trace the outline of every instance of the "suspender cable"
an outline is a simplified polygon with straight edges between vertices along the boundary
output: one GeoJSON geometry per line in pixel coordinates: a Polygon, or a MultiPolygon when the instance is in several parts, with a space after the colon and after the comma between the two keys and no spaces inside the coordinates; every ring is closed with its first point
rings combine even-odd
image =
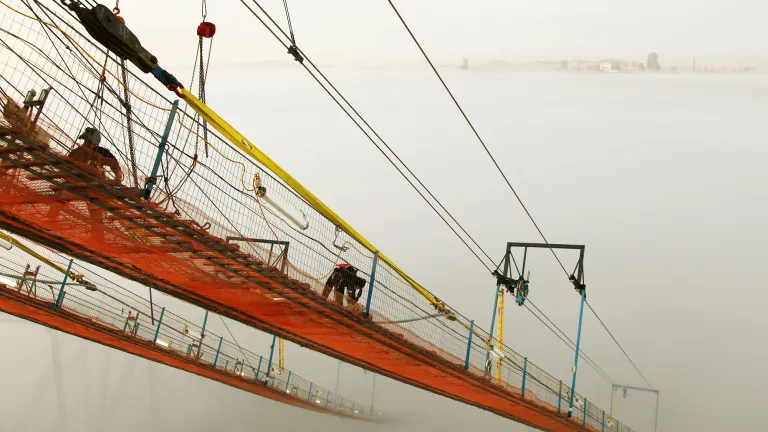
{"type": "Polygon", "coordinates": [[[285,10],[286,18],[289,30],[291,43],[295,48],[296,44],[295,37],[294,33],[291,19],[289,9],[287,2],[287,0],[283,0],[285,10]]]}

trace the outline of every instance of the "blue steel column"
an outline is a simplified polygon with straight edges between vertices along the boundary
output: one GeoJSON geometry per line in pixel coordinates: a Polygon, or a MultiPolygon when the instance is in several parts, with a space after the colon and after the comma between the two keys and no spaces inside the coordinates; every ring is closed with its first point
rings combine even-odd
{"type": "Polygon", "coordinates": [[[313,384],[314,383],[310,382],[310,386],[308,396],[307,401],[311,403],[312,392],[313,384]]]}
{"type": "Polygon", "coordinates": [[[586,426],[587,418],[587,409],[588,401],[586,397],[584,399],[583,422],[583,425],[586,426]]]}
{"type": "Polygon", "coordinates": [[[657,390],[656,394],[657,398],[656,403],[656,411],[654,427],[654,432],[658,431],[657,430],[658,421],[659,405],[659,393],[657,390]]]}
{"type": "Polygon", "coordinates": [[[285,387],[286,392],[289,392],[289,388],[290,380],[292,372],[292,371],[289,370],[289,372],[286,383],[286,389],[285,387]]]}
{"type": "Polygon", "coordinates": [[[369,287],[368,294],[366,302],[365,315],[366,318],[369,317],[371,303],[372,299],[372,295],[375,282],[375,278],[377,267],[379,252],[378,250],[374,252],[371,274],[369,283],[369,287]]]}
{"type": "Polygon", "coordinates": [[[522,397],[525,398],[526,379],[527,377],[527,363],[528,361],[526,356],[524,359],[524,365],[522,383],[522,397]]]}
{"type": "Polygon", "coordinates": [[[202,338],[204,337],[209,311],[206,310],[202,327],[201,334],[201,344],[202,342],[202,338]]]}
{"type": "Polygon", "coordinates": [[[468,370],[470,361],[471,347],[473,335],[474,320],[470,321],[470,326],[468,340],[467,351],[464,368],[466,370],[468,370]]]}
{"type": "Polygon", "coordinates": [[[223,340],[223,335],[220,339],[215,357],[215,359],[213,363],[213,367],[215,370],[217,363],[219,357],[222,344],[223,340]]]}
{"type": "Polygon", "coordinates": [[[488,350],[486,354],[484,369],[484,373],[488,374],[488,361],[490,357],[490,349],[494,338],[493,333],[494,331],[497,312],[499,293],[500,284],[497,283],[495,292],[494,305],[492,315],[492,320],[489,333],[489,343],[488,350]]]}
{"type": "Polygon", "coordinates": [[[163,307],[161,311],[160,318],[159,316],[155,334],[153,340],[153,345],[155,345],[158,338],[162,321],[163,315],[164,315],[165,307],[163,307]]]}
{"type": "Polygon", "coordinates": [[[275,345],[276,343],[276,336],[277,335],[273,336],[273,339],[270,351],[270,355],[268,363],[268,368],[266,373],[267,377],[267,381],[272,371],[272,363],[275,345]]]}
{"type": "Polygon", "coordinates": [[[605,432],[605,412],[603,411],[602,415],[602,419],[601,432],[605,432]]]}
{"type": "Polygon", "coordinates": [[[255,373],[255,381],[257,381],[259,380],[259,376],[260,370],[262,364],[263,358],[264,357],[260,356],[259,363],[257,367],[257,369],[255,373]]]}
{"type": "Polygon", "coordinates": [[[144,191],[144,199],[148,200],[150,197],[152,189],[157,180],[156,179],[163,155],[171,130],[178,107],[179,101],[175,100],[172,107],[164,132],[158,147],[158,152],[151,173],[151,175],[147,181],[144,191]]]}
{"type": "Polygon", "coordinates": [[[202,357],[203,347],[203,341],[205,334],[206,325],[209,312],[207,309],[205,312],[204,320],[201,331],[200,336],[201,334],[198,348],[198,352],[196,354],[196,359],[199,359],[198,360],[202,357]]]}
{"type": "Polygon", "coordinates": [[[64,276],[55,304],[56,307],[60,307],[63,302],[65,286],[70,272],[73,261],[74,260],[70,259],[68,265],[67,269],[64,276]]]}
{"type": "Polygon", "coordinates": [[[577,339],[575,349],[575,354],[574,367],[572,379],[572,383],[570,395],[570,399],[568,417],[572,417],[572,413],[573,409],[574,399],[576,391],[576,383],[579,355],[580,343],[583,319],[583,315],[586,291],[585,288],[582,292],[580,306],[580,312],[578,328],[577,339]]]}
{"type": "Polygon", "coordinates": [[[559,414],[561,410],[562,392],[562,380],[560,380],[559,384],[558,403],[558,414],[559,414]]]}

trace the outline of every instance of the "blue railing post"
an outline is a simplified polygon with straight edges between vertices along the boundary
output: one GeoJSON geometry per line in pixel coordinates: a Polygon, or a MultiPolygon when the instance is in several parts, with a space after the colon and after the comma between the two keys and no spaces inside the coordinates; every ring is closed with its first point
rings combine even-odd
{"type": "Polygon", "coordinates": [[[202,356],[203,350],[203,341],[205,334],[206,325],[209,312],[207,309],[205,312],[204,320],[201,331],[200,336],[199,344],[197,353],[195,358],[199,360],[202,356]]]}
{"type": "Polygon", "coordinates": [[[213,364],[213,367],[215,370],[217,363],[219,357],[222,344],[223,340],[223,336],[221,337],[220,338],[220,342],[219,342],[217,350],[213,364]]]}
{"type": "Polygon", "coordinates": [[[558,403],[558,415],[561,411],[562,391],[562,380],[560,380],[559,384],[558,403]]]}
{"type": "Polygon", "coordinates": [[[267,372],[266,373],[268,379],[272,371],[272,364],[275,346],[276,344],[276,336],[273,336],[273,339],[270,351],[270,353],[267,372]]]}
{"type": "Polygon", "coordinates": [[[368,294],[366,302],[365,315],[366,318],[369,317],[373,290],[375,282],[375,278],[377,267],[379,252],[378,250],[374,252],[371,274],[369,283],[369,287],[368,294]]]}
{"type": "Polygon", "coordinates": [[[159,144],[156,158],[152,169],[151,174],[146,183],[144,191],[144,200],[149,200],[151,193],[153,187],[157,181],[157,177],[162,158],[172,127],[178,106],[179,100],[174,100],[172,107],[163,135],[159,144]]]}
{"type": "Polygon", "coordinates": [[[602,415],[602,419],[601,432],[605,432],[605,413],[603,410],[602,415]]]}
{"type": "Polygon", "coordinates": [[[139,317],[141,313],[139,312],[137,312],[136,318],[134,322],[133,333],[134,336],[136,336],[138,331],[139,325],[139,317]]]}
{"type": "Polygon", "coordinates": [[[499,292],[500,284],[497,284],[496,286],[494,298],[494,305],[492,315],[492,320],[489,333],[489,345],[487,348],[488,350],[486,354],[484,369],[485,374],[489,373],[488,368],[488,361],[490,357],[490,350],[492,347],[494,338],[493,334],[495,326],[498,304],[499,292]]]}
{"type": "Polygon", "coordinates": [[[577,338],[575,349],[575,355],[573,372],[572,379],[572,383],[570,395],[570,399],[568,417],[570,418],[573,413],[573,409],[574,399],[576,391],[576,384],[577,372],[579,356],[580,342],[582,329],[584,305],[585,301],[586,291],[587,290],[583,289],[581,294],[580,311],[577,338]]]}
{"type": "Polygon", "coordinates": [[[467,350],[464,368],[466,370],[468,370],[470,361],[471,347],[473,336],[474,319],[470,322],[470,326],[468,339],[467,350]]]}
{"type": "Polygon", "coordinates": [[[65,286],[68,279],[73,261],[74,260],[70,259],[68,265],[67,269],[60,287],[60,290],[57,296],[55,303],[55,307],[60,307],[63,302],[64,297],[65,293],[65,286]]]}
{"type": "Polygon", "coordinates": [[[308,396],[307,401],[311,403],[312,392],[313,384],[314,383],[310,382],[310,386],[308,396]]]}
{"type": "Polygon", "coordinates": [[[588,400],[585,396],[584,400],[583,419],[583,425],[586,426],[587,420],[587,412],[588,400]]]}
{"type": "Polygon", "coordinates": [[[525,398],[526,381],[527,375],[527,363],[528,361],[526,356],[524,359],[523,377],[522,380],[522,397],[525,398]]]}
{"type": "Polygon", "coordinates": [[[192,344],[188,344],[187,356],[190,356],[191,352],[192,344]]]}
{"type": "Polygon", "coordinates": [[[201,343],[204,336],[209,312],[209,311],[206,310],[202,327],[201,334],[201,343]]]}
{"type": "Polygon", "coordinates": [[[287,378],[285,390],[287,392],[289,392],[289,387],[292,371],[289,370],[288,378],[287,378]]]}
{"type": "Polygon", "coordinates": [[[155,345],[157,341],[159,334],[165,309],[165,307],[163,307],[161,311],[161,313],[158,319],[158,321],[155,334],[153,340],[153,345],[155,345]]]}
{"type": "Polygon", "coordinates": [[[259,362],[255,375],[255,381],[258,381],[259,379],[259,375],[263,359],[263,358],[264,357],[260,356],[259,362]]]}

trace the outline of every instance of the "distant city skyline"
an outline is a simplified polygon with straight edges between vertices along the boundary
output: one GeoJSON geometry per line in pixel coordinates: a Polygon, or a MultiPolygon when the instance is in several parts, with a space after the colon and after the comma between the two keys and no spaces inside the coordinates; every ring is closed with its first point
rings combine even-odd
{"type": "MultiPolygon", "coordinates": [[[[555,0],[510,3],[500,0],[480,0],[469,4],[452,0],[442,1],[437,14],[433,3],[408,0],[395,0],[402,14],[433,60],[439,63],[454,63],[465,57],[473,63],[501,59],[511,61],[534,61],[543,59],[610,58],[644,59],[649,51],[659,52],[665,64],[687,66],[693,56],[702,64],[733,64],[768,65],[768,30],[760,13],[747,13],[755,3],[736,0],[727,3],[705,0],[695,3],[654,0],[628,4],[599,0],[592,0],[586,4],[555,0]]],[[[422,65],[420,54],[386,2],[357,2],[350,0],[329,0],[321,2],[296,0],[289,3],[298,46],[317,62],[338,65],[422,65]]],[[[188,1],[166,0],[162,9],[174,11],[174,19],[169,20],[165,14],[144,14],[156,4],[146,0],[135,0],[121,8],[132,29],[165,64],[192,63],[197,40],[194,31],[200,20],[199,4],[192,8],[188,1]]],[[[208,20],[217,24],[218,30],[214,44],[213,59],[219,64],[290,60],[290,56],[239,2],[209,2],[208,20]]],[[[286,27],[282,1],[268,0],[263,5],[282,27],[286,27]]]]}

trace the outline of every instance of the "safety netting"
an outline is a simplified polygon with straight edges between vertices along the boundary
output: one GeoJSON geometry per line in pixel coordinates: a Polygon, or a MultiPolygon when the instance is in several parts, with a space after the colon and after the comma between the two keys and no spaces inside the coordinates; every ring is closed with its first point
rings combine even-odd
{"type": "MultiPolygon", "coordinates": [[[[388,419],[382,412],[332,392],[286,369],[281,371],[277,364],[277,355],[267,354],[259,355],[245,348],[235,341],[207,330],[208,316],[200,323],[190,321],[123,287],[118,278],[107,278],[77,263],[71,266],[69,275],[77,277],[65,279],[60,269],[69,268],[67,257],[42,247],[27,245],[46,259],[58,265],[59,270],[18,249],[0,251],[0,289],[5,293],[4,302],[25,296],[49,315],[54,311],[60,317],[71,320],[74,315],[95,324],[88,329],[99,331],[88,335],[89,339],[118,348],[124,348],[125,344],[115,344],[106,339],[99,339],[99,334],[109,335],[119,334],[125,342],[141,346],[151,345],[161,353],[160,362],[175,366],[173,362],[163,362],[164,357],[182,359],[202,365],[230,379],[235,379],[247,385],[238,387],[278,401],[288,401],[295,405],[350,418],[378,422],[388,419]]],[[[63,328],[78,336],[86,336],[68,327],[63,328]]],[[[22,317],[37,320],[37,314],[22,317]]]]}
{"type": "Polygon", "coordinates": [[[570,405],[570,388],[504,345],[505,359],[490,362],[489,347],[498,345],[492,337],[448,305],[436,308],[400,274],[331,222],[281,181],[199,122],[182,101],[177,110],[167,92],[122,69],[122,61],[89,41],[69,11],[57,2],[0,1],[0,81],[4,112],[0,145],[0,226],[175,296],[343,360],[402,381],[548,430],[602,429],[604,414],[577,394],[571,420],[562,419],[570,405]],[[351,264],[366,282],[357,301],[345,295],[338,297],[324,284],[338,264],[351,264]],[[76,140],[88,126],[99,130],[101,150],[83,149],[83,141],[76,140]],[[22,103],[30,90],[51,90],[42,107],[22,103]],[[148,199],[143,199],[149,183],[153,187],[148,199]],[[117,160],[118,169],[106,159],[117,160]]]}

